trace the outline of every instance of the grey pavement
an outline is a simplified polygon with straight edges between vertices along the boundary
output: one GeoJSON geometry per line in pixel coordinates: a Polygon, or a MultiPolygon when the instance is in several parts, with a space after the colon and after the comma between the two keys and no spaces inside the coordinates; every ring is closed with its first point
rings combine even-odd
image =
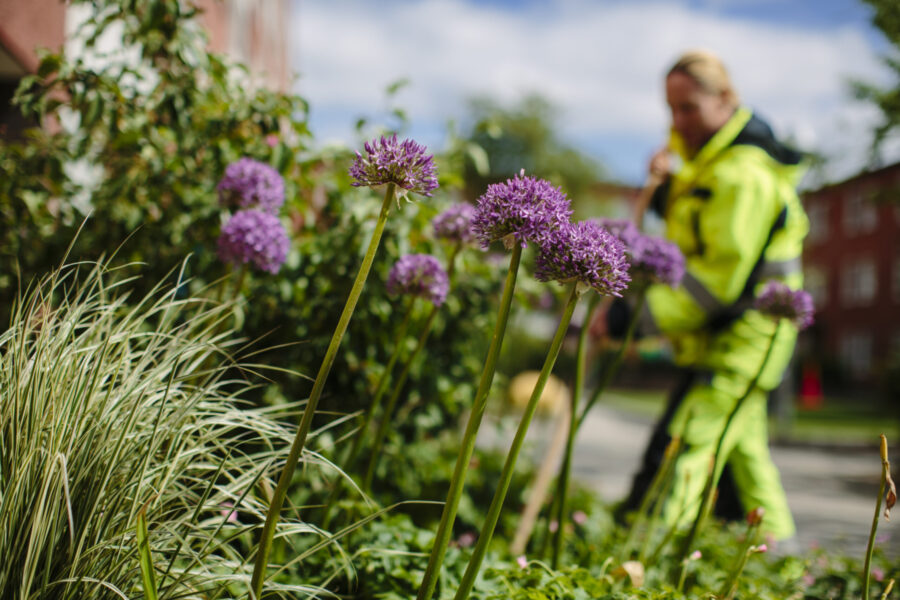
{"type": "MultiPolygon", "coordinates": [[[[881,469],[879,453],[876,446],[866,448],[826,445],[772,444],[771,450],[774,461],[779,468],[790,506],[798,528],[797,549],[801,551],[814,545],[847,553],[863,554],[874,514],[881,469]]],[[[621,500],[626,494],[651,430],[652,421],[612,409],[600,403],[588,416],[576,442],[572,476],[596,490],[603,499],[611,503],[621,500]]],[[[553,428],[551,419],[536,419],[525,442],[534,460],[539,461],[546,455],[553,428]]],[[[900,518],[900,506],[897,506],[893,522],[881,520],[878,528],[879,546],[892,555],[900,555],[900,530],[896,523],[900,518]]],[[[483,427],[478,444],[506,446],[514,433],[514,418],[503,419],[501,427],[483,427]]],[[[895,477],[900,463],[897,448],[891,450],[895,477]]]]}

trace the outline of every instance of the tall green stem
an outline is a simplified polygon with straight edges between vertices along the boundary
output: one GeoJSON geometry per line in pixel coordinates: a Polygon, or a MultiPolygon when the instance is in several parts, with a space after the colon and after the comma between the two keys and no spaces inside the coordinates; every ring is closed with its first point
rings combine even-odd
{"type": "Polygon", "coordinates": [[[370,491],[376,465],[389,427],[391,423],[391,419],[399,398],[415,360],[425,343],[438,313],[438,306],[433,306],[414,350],[405,362],[403,369],[394,387],[392,394],[387,403],[384,410],[370,450],[370,455],[363,481],[363,488],[366,492],[370,491]]]}
{"type": "Polygon", "coordinates": [[[385,227],[388,215],[394,196],[395,185],[391,183],[387,187],[379,215],[366,253],[317,375],[299,426],[269,506],[258,549],[250,586],[250,598],[256,600],[260,598],[275,529],[294,470],[303,450],[324,385],[333,364],[342,339],[363,289],[385,227]]]}
{"type": "MultiPolygon", "coordinates": [[[[575,378],[570,403],[569,425],[564,456],[557,482],[556,502],[555,509],[557,528],[553,535],[553,551],[551,561],[552,568],[557,570],[562,553],[564,535],[565,517],[567,513],[567,494],[570,480],[579,402],[583,392],[587,355],[586,351],[589,326],[600,296],[595,294],[591,298],[579,335],[576,356],[575,378]]],[[[550,520],[548,518],[548,531],[550,520]]]]}
{"type": "Polygon", "coordinates": [[[481,423],[494,374],[507,323],[522,252],[520,244],[516,243],[512,248],[509,269],[507,275],[491,342],[452,476],[447,498],[423,579],[417,595],[417,600],[431,600],[438,580],[442,563],[448,546],[465,481],[465,477],[474,449],[477,433],[481,423]]]}
{"type": "MultiPolygon", "coordinates": [[[[863,600],[868,600],[869,596],[869,588],[871,576],[871,562],[874,549],[874,545],[877,528],[881,515],[881,511],[882,501],[890,474],[890,464],[888,458],[888,449],[886,435],[880,434],[880,451],[882,463],[882,471],[879,491],[877,499],[875,512],[870,530],[865,557],[863,579],[863,600]]],[[[891,509],[890,504],[887,509],[891,509]]]]}
{"type": "MultiPolygon", "coordinates": [[[[411,298],[407,305],[407,309],[395,337],[392,354],[377,384],[375,394],[366,411],[359,426],[350,449],[341,463],[343,469],[348,472],[352,470],[361,449],[373,417],[377,410],[386,391],[392,373],[402,349],[402,345],[407,334],[416,298],[411,298]]],[[[343,489],[343,478],[338,476],[323,510],[322,523],[321,527],[327,531],[331,520],[331,510],[338,499],[343,489]]]]}
{"type": "Polygon", "coordinates": [[[469,595],[487,550],[500,515],[514,471],[516,462],[539,400],[556,361],[580,294],[577,282],[571,284],[571,291],[557,330],[533,391],[518,427],[501,473],[500,478],[477,543],[455,596],[455,600],[465,600],[469,595]]]}
{"type": "Polygon", "coordinates": [[[682,571],[687,568],[685,561],[702,525],[710,506],[716,481],[724,441],[732,423],[738,412],[757,384],[764,370],[775,344],[776,339],[781,326],[781,320],[776,325],[757,373],[749,383],[744,393],[736,402],[728,416],[718,439],[712,459],[709,473],[702,493],[700,507],[687,536],[683,540],[676,564],[681,566],[682,571]]]}
{"type": "MultiPolygon", "coordinates": [[[[383,417],[378,429],[371,449],[369,462],[364,476],[363,489],[369,492],[380,452],[387,433],[388,427],[391,423],[390,419],[395,409],[401,392],[407,380],[412,367],[418,355],[424,347],[429,336],[439,310],[439,306],[432,306],[414,350],[407,359],[395,385],[394,390],[383,412],[383,417]]],[[[448,280],[452,279],[455,269],[455,261],[462,244],[458,243],[453,248],[448,259],[448,266],[447,270],[448,280]]]]}
{"type": "Polygon", "coordinates": [[[646,296],[646,286],[642,286],[637,292],[631,318],[628,324],[625,335],[620,346],[612,359],[604,364],[600,380],[577,422],[576,432],[582,425],[588,414],[616,373],[622,361],[624,354],[634,335],[638,319],[644,305],[646,296]]]}

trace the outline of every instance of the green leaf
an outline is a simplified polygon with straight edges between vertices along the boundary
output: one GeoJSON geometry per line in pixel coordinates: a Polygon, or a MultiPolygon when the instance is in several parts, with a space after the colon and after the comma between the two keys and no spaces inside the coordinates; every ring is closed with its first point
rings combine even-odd
{"type": "Polygon", "coordinates": [[[158,600],[158,591],[156,585],[153,563],[149,545],[147,524],[146,519],[146,505],[137,513],[136,534],[144,594],[147,600],[158,600]]]}

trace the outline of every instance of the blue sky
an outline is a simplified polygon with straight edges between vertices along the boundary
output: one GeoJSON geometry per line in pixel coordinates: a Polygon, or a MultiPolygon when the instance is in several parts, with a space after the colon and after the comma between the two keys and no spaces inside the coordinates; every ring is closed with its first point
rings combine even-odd
{"type": "MultiPolygon", "coordinates": [[[[664,140],[669,121],[663,96],[662,74],[682,50],[699,46],[719,52],[728,66],[742,99],[770,121],[778,134],[830,158],[825,178],[836,181],[861,169],[867,157],[869,133],[879,115],[870,106],[854,101],[846,90],[848,77],[877,82],[890,81],[877,56],[891,48],[869,22],[869,7],[855,0],[558,0],[294,0],[291,50],[297,79],[295,90],[311,102],[311,127],[319,143],[357,145],[352,126],[360,116],[387,123],[384,88],[401,77],[411,81],[395,98],[411,117],[408,135],[438,151],[445,142],[447,121],[465,121],[467,99],[481,94],[510,105],[527,93],[540,93],[557,108],[559,137],[600,161],[622,182],[641,183],[647,158],[664,140]]],[[[900,160],[900,140],[893,140],[885,153],[888,160],[900,160]]]]}

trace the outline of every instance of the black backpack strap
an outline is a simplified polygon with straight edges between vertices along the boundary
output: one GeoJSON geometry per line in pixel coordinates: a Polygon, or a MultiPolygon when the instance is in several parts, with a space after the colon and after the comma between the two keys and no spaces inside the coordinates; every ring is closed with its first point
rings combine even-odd
{"type": "Polygon", "coordinates": [[[765,254],[775,234],[785,226],[787,218],[787,206],[781,210],[771,228],[757,260],[749,275],[742,291],[736,300],[730,305],[718,311],[709,318],[708,327],[712,332],[716,333],[725,329],[737,320],[753,305],[755,289],[760,280],[765,260],[765,254]]]}

